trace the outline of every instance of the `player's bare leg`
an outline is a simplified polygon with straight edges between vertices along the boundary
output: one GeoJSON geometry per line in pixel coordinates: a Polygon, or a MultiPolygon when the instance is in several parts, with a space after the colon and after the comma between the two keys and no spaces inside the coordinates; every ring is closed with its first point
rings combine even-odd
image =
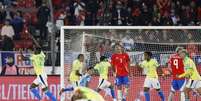
{"type": "Polygon", "coordinates": [[[172,101],[172,99],[175,93],[174,91],[170,91],[168,98],[168,101],[172,101]]]}
{"type": "Polygon", "coordinates": [[[123,89],[122,85],[118,85],[117,88],[118,89],[117,92],[118,97],[117,95],[118,101],[122,101],[123,100],[123,96],[122,87],[123,89]]]}
{"type": "Polygon", "coordinates": [[[125,85],[124,92],[123,100],[124,99],[125,100],[128,95],[129,85],[125,85]]]}
{"type": "Polygon", "coordinates": [[[181,91],[180,94],[180,101],[185,101],[185,95],[184,91],[181,91]]]}
{"type": "MultiPolygon", "coordinates": [[[[174,101],[172,100],[174,95],[175,95],[175,92],[173,91],[172,90],[169,94],[168,99],[168,101],[174,101]]],[[[180,91],[180,101],[185,101],[185,95],[184,91],[180,91]]]]}

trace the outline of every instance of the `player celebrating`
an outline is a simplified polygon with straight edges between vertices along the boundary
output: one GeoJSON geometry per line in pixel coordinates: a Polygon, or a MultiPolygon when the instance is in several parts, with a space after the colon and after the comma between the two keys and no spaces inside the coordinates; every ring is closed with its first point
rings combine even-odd
{"type": "Polygon", "coordinates": [[[96,64],[94,68],[96,70],[97,70],[98,73],[96,73],[100,75],[99,82],[97,89],[97,92],[101,92],[100,91],[105,89],[108,88],[110,89],[111,93],[112,96],[114,101],[116,101],[116,99],[114,89],[112,85],[108,80],[108,73],[109,69],[111,66],[111,64],[110,64],[105,56],[101,56],[100,59],[100,63],[96,64]]]}
{"type": "Polygon", "coordinates": [[[53,101],[57,101],[55,96],[48,90],[47,77],[47,75],[44,69],[45,58],[45,54],[42,52],[41,48],[37,48],[34,50],[34,54],[31,55],[31,57],[24,57],[22,53],[22,52],[21,50],[22,59],[25,60],[31,60],[32,64],[33,64],[34,70],[37,76],[37,77],[33,82],[31,85],[30,89],[31,91],[38,100],[41,100],[42,98],[39,93],[38,89],[36,88],[40,85],[42,87],[42,91],[45,92],[46,95],[53,101]]]}
{"type": "Polygon", "coordinates": [[[183,47],[177,47],[176,52],[175,54],[171,55],[171,56],[168,61],[168,66],[172,71],[173,79],[171,87],[171,91],[168,98],[168,101],[172,101],[173,96],[176,90],[179,90],[181,92],[180,95],[180,101],[184,101],[185,99],[185,95],[183,91],[183,90],[185,86],[186,82],[185,78],[178,78],[178,75],[182,74],[183,72],[184,74],[184,69],[183,60],[179,55],[180,52],[182,51],[183,47]]]}
{"type": "Polygon", "coordinates": [[[201,77],[198,72],[195,64],[191,58],[187,56],[187,52],[186,50],[182,50],[179,55],[180,55],[180,56],[183,60],[184,65],[185,69],[185,73],[182,74],[177,77],[182,78],[184,77],[189,78],[189,79],[184,90],[185,94],[185,101],[190,101],[190,91],[192,90],[196,90],[200,95],[201,93],[201,77]]]}
{"type": "Polygon", "coordinates": [[[118,101],[123,101],[121,100],[125,101],[126,99],[127,94],[128,95],[129,80],[128,75],[129,77],[129,71],[130,61],[129,57],[127,53],[124,53],[122,46],[118,44],[117,45],[116,43],[115,48],[116,53],[113,54],[111,59],[111,63],[113,68],[113,70],[116,76],[116,81],[117,89],[118,101]],[[122,91],[123,87],[124,85],[125,87],[125,92],[124,97],[122,91]]]}
{"type": "Polygon", "coordinates": [[[157,61],[157,60],[150,58],[152,57],[152,53],[150,52],[144,52],[144,61],[138,65],[142,68],[145,69],[146,73],[146,78],[144,82],[144,93],[146,100],[146,101],[150,101],[150,98],[149,89],[152,87],[158,91],[158,93],[162,101],[165,101],[165,98],[163,93],[161,89],[160,88],[160,84],[158,78],[157,71],[157,67],[159,67],[159,65],[157,61]]]}

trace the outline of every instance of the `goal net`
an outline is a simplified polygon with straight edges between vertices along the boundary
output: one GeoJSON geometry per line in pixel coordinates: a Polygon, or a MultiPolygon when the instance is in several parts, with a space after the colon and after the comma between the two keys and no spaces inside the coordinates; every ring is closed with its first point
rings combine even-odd
{"type": "MultiPolygon", "coordinates": [[[[188,51],[190,56],[195,62],[197,66],[199,72],[201,73],[201,28],[197,27],[117,27],[105,26],[89,27],[85,26],[81,27],[72,26],[68,27],[61,27],[61,87],[67,87],[70,83],[68,79],[71,69],[72,63],[77,57],[77,55],[81,53],[85,55],[84,67],[93,67],[99,60],[99,56],[105,56],[110,58],[114,52],[114,45],[118,43],[122,45],[129,56],[131,61],[131,66],[129,76],[130,81],[129,94],[126,101],[144,101],[143,88],[144,79],[145,79],[144,71],[136,67],[136,63],[142,61],[143,57],[143,51],[149,51],[153,52],[153,58],[157,59],[157,60],[160,65],[159,69],[165,69],[169,56],[174,53],[176,48],[179,46],[184,47],[188,51]]],[[[161,86],[167,100],[171,87],[172,76],[165,78],[161,77],[162,72],[158,71],[159,79],[161,86]]],[[[93,76],[89,83],[89,87],[93,89],[97,87],[98,83],[98,77],[93,76]]],[[[160,99],[155,90],[150,90],[151,97],[151,101],[159,101],[160,99]]],[[[62,101],[70,101],[71,93],[67,93],[62,97],[62,101]]],[[[191,94],[192,101],[197,101],[201,100],[201,97],[191,94]]],[[[112,101],[112,98],[110,96],[106,96],[104,92],[100,92],[104,97],[106,101],[112,101]]],[[[115,78],[110,70],[109,75],[109,81],[114,82],[115,78]]],[[[179,95],[177,92],[174,101],[179,101],[179,95]]]]}

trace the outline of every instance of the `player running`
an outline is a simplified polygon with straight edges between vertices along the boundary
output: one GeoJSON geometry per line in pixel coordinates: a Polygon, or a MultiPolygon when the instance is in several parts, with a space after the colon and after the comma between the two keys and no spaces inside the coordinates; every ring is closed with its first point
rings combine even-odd
{"type": "Polygon", "coordinates": [[[41,86],[42,87],[42,91],[45,92],[46,95],[53,101],[57,101],[55,96],[48,90],[47,75],[44,68],[45,59],[45,55],[42,51],[41,48],[37,48],[34,50],[34,54],[31,55],[31,57],[24,57],[22,53],[22,52],[21,50],[22,59],[25,60],[31,60],[32,64],[33,64],[34,70],[37,76],[36,78],[31,85],[30,89],[31,91],[34,95],[39,101],[42,100],[42,97],[41,97],[37,88],[37,87],[41,86]]]}
{"type": "Polygon", "coordinates": [[[118,90],[117,91],[117,95],[118,101],[126,101],[126,97],[128,94],[129,80],[129,76],[128,78],[129,74],[130,60],[130,59],[127,53],[124,52],[122,46],[118,44],[117,45],[116,43],[115,48],[116,53],[113,54],[111,59],[111,63],[113,68],[113,70],[116,76],[116,85],[118,90]],[[123,97],[122,89],[123,90],[123,85],[125,88],[124,87],[125,93],[123,97]]]}
{"type": "Polygon", "coordinates": [[[200,96],[201,92],[201,77],[198,72],[195,64],[191,58],[187,56],[187,52],[186,50],[182,50],[179,55],[180,55],[180,56],[183,60],[184,65],[185,69],[185,73],[182,74],[177,77],[182,78],[184,77],[189,78],[189,79],[187,83],[185,89],[184,87],[185,97],[185,101],[190,101],[190,91],[193,90],[197,91],[197,94],[198,92],[200,96]]]}
{"type": "Polygon", "coordinates": [[[109,69],[111,66],[111,64],[110,64],[105,56],[101,56],[100,59],[100,63],[97,63],[94,68],[95,72],[96,70],[98,75],[99,74],[100,75],[99,82],[97,89],[97,92],[101,92],[99,91],[104,90],[108,88],[110,89],[113,100],[116,101],[116,99],[114,89],[112,85],[108,80],[108,73],[109,69]]]}
{"type": "Polygon", "coordinates": [[[184,67],[183,60],[179,55],[180,52],[182,51],[183,47],[177,47],[176,52],[175,54],[171,55],[168,61],[168,68],[170,68],[172,72],[173,78],[172,84],[171,87],[171,92],[169,94],[168,101],[172,101],[174,95],[176,90],[180,91],[180,101],[184,101],[185,100],[185,96],[184,91],[183,92],[186,82],[185,78],[178,78],[178,74],[179,75],[184,73],[184,67]]]}
{"type": "Polygon", "coordinates": [[[157,89],[155,90],[159,92],[158,93],[161,99],[161,101],[165,101],[165,98],[163,93],[160,87],[160,84],[158,78],[157,69],[159,66],[158,62],[157,61],[157,60],[150,58],[152,57],[152,53],[150,52],[144,52],[144,61],[138,65],[140,67],[144,69],[145,69],[146,73],[146,78],[144,82],[144,93],[146,101],[150,101],[150,98],[149,89],[153,87],[155,89],[157,89]]]}

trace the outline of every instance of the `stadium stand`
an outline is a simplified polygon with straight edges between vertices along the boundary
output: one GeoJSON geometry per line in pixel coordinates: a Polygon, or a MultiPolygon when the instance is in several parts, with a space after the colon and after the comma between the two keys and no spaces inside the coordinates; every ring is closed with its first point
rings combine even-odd
{"type": "MultiPolygon", "coordinates": [[[[152,25],[157,26],[174,25],[178,26],[197,25],[197,26],[201,25],[201,15],[200,11],[201,7],[201,3],[200,0],[184,0],[186,1],[178,0],[149,0],[149,2],[146,0],[99,0],[95,1],[91,0],[52,0],[54,11],[54,19],[59,32],[60,26],[65,25],[126,25],[124,26],[131,25],[135,26],[140,25],[152,25]]],[[[0,5],[0,27],[2,27],[7,18],[9,19],[15,31],[14,43],[16,38],[19,41],[25,42],[28,37],[26,33],[30,33],[32,35],[37,39],[46,39],[46,42],[40,42],[42,45],[47,46],[48,42],[47,43],[48,38],[47,29],[48,18],[50,14],[49,5],[43,7],[43,2],[40,0],[1,0],[0,5]],[[43,36],[47,36],[47,38],[43,36]],[[43,12],[48,11],[45,13],[43,12]]],[[[16,45],[25,48],[23,45],[16,45]]]]}

